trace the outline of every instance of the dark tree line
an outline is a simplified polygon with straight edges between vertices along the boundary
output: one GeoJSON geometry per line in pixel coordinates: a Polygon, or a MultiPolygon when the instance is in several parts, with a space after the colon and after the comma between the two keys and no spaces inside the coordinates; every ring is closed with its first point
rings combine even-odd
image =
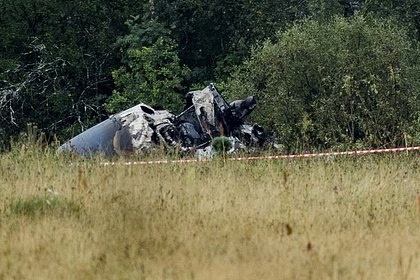
{"type": "MultiPolygon", "coordinates": [[[[201,87],[209,82],[216,82],[221,89],[232,89],[231,74],[250,57],[252,49],[262,45],[268,40],[281,40],[278,34],[311,20],[321,23],[333,22],[337,16],[349,19],[357,14],[382,21],[391,20],[404,31],[409,41],[416,42],[420,41],[420,4],[418,0],[399,1],[395,0],[363,0],[358,1],[338,0],[288,0],[284,1],[226,0],[207,1],[201,0],[176,0],[172,1],[154,0],[115,1],[103,0],[68,1],[56,0],[0,0],[0,139],[3,145],[26,130],[28,122],[35,124],[50,137],[56,135],[62,140],[107,117],[110,113],[141,101],[177,111],[182,108],[183,95],[190,89],[201,87]]],[[[272,127],[281,127],[278,123],[272,127]]]]}

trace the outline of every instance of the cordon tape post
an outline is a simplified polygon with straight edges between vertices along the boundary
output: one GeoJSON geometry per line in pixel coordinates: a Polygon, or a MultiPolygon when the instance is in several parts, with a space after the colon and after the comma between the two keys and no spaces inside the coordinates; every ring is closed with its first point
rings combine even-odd
{"type": "MultiPolygon", "coordinates": [[[[378,154],[387,153],[410,152],[420,150],[420,146],[413,146],[411,147],[394,148],[380,149],[358,150],[351,151],[335,152],[311,153],[282,155],[239,157],[226,158],[227,161],[250,161],[261,160],[284,159],[306,158],[325,157],[334,156],[357,155],[378,154]]],[[[104,162],[100,164],[106,166],[123,165],[144,165],[167,164],[177,164],[200,163],[209,162],[213,159],[190,159],[168,160],[135,161],[119,162],[104,162]]]]}

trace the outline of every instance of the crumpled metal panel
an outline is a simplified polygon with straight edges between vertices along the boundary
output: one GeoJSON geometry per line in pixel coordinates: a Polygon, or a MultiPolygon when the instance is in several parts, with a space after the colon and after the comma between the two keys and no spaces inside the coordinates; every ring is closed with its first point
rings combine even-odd
{"type": "MultiPolygon", "coordinates": [[[[143,117],[145,114],[145,110],[152,114],[156,111],[144,104],[140,104],[119,113],[111,116],[106,120],[85,131],[74,137],[58,148],[59,152],[75,152],[83,156],[91,156],[95,154],[103,154],[106,156],[113,156],[122,152],[120,151],[127,151],[134,150],[133,142],[131,137],[140,131],[138,123],[143,121],[143,117]],[[134,122],[136,123],[130,127],[130,124],[134,122]]],[[[147,140],[134,138],[136,139],[135,145],[139,140],[144,142],[147,140]]]]}
{"type": "Polygon", "coordinates": [[[69,140],[60,147],[58,151],[73,151],[84,156],[89,156],[99,153],[109,156],[120,155],[144,152],[158,145],[169,147],[180,147],[182,151],[197,150],[200,156],[199,149],[203,150],[202,154],[212,155],[211,146],[212,139],[221,136],[225,136],[234,144],[232,149],[244,148],[242,144],[263,146],[266,136],[261,126],[255,125],[245,125],[244,120],[256,107],[255,97],[251,96],[243,100],[237,100],[228,104],[212,84],[200,91],[192,91],[187,94],[187,103],[189,107],[179,115],[175,116],[166,110],[155,110],[145,104],[140,104],[112,116],[108,120],[104,121],[69,140]]]}
{"type": "Polygon", "coordinates": [[[206,87],[203,91],[197,91],[193,92],[193,97],[192,99],[195,110],[195,113],[198,117],[202,130],[206,133],[210,135],[212,130],[216,127],[216,122],[214,108],[214,97],[211,91],[206,87]]]}
{"type": "Polygon", "coordinates": [[[59,147],[59,151],[62,152],[70,151],[75,152],[83,156],[90,156],[98,153],[102,153],[107,156],[111,156],[115,155],[115,151],[113,145],[113,139],[116,132],[121,128],[121,124],[119,116],[111,116],[110,118],[81,133],[59,147]]]}

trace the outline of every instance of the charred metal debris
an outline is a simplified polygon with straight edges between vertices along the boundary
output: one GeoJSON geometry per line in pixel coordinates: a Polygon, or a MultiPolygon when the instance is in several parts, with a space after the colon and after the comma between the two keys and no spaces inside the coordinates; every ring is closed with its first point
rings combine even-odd
{"type": "Polygon", "coordinates": [[[161,147],[170,148],[178,148],[181,155],[194,153],[198,158],[210,157],[217,153],[218,144],[228,148],[224,151],[231,154],[236,151],[263,148],[273,144],[272,140],[261,126],[244,124],[244,120],[256,108],[256,102],[253,96],[227,103],[220,93],[216,89],[212,84],[202,90],[189,92],[186,96],[187,105],[186,110],[176,116],[165,110],[156,110],[145,104],[140,104],[111,116],[106,120],[74,137],[62,145],[58,150],[62,152],[66,151],[75,152],[83,156],[91,156],[99,153],[109,156],[146,153],[152,149],[161,147]]]}

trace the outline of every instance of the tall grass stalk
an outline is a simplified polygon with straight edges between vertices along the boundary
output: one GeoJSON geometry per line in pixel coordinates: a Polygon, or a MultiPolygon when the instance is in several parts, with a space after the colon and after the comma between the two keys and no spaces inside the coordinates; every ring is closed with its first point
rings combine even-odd
{"type": "Polygon", "coordinates": [[[217,160],[211,162],[191,165],[105,166],[100,165],[101,158],[88,160],[57,154],[54,150],[29,147],[15,147],[11,152],[0,156],[0,279],[212,279],[416,279],[420,273],[420,213],[417,200],[420,179],[418,154],[392,156],[374,155],[356,157],[240,162],[217,160]],[[62,203],[59,209],[44,211],[34,208],[35,217],[16,212],[16,201],[33,201],[50,193],[62,203]],[[68,205],[78,205],[76,211],[68,205]]]}

